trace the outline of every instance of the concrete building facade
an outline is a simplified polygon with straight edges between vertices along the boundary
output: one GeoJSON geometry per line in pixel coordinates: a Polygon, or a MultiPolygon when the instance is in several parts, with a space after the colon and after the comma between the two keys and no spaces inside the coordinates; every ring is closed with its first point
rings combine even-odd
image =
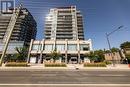
{"type": "Polygon", "coordinates": [[[82,17],[81,12],[76,9],[76,6],[71,6],[69,7],[59,7],[50,9],[50,11],[46,18],[45,23],[45,29],[44,36],[45,34],[45,39],[60,40],[66,39],[71,40],[75,40],[79,39],[80,40],[84,40],[83,24],[83,20],[82,17]]]}
{"type": "MultiPolygon", "coordinates": [[[[36,25],[37,26],[35,21],[33,17],[29,11],[25,8],[22,8],[20,11],[19,17],[18,17],[14,27],[14,30],[11,37],[11,41],[24,41],[26,43],[31,41],[31,39],[35,39],[37,31],[36,25]]],[[[1,14],[0,17],[0,41],[3,41],[5,34],[6,34],[8,25],[11,20],[10,20],[13,15],[13,13],[3,13],[5,14],[1,14]]]]}
{"type": "Polygon", "coordinates": [[[106,62],[107,61],[112,61],[110,62],[114,61],[116,63],[120,63],[122,59],[121,53],[119,52],[115,52],[113,53],[106,53],[104,54],[106,62]]]}
{"type": "Polygon", "coordinates": [[[84,62],[85,58],[85,55],[90,52],[91,49],[92,51],[92,44],[91,39],[87,40],[84,40],[83,22],[82,16],[80,12],[76,8],[76,6],[70,6],[68,7],[59,7],[50,9],[50,11],[46,18],[45,23],[45,30],[44,35],[45,33],[45,39],[41,41],[38,41],[32,40],[30,46],[28,58],[28,62],[33,63],[43,63],[46,61],[51,59],[49,55],[52,52],[56,50],[58,52],[63,56],[60,59],[61,62],[68,63],[80,63],[84,62]]]}
{"type": "Polygon", "coordinates": [[[51,52],[55,50],[56,47],[56,51],[60,53],[62,56],[60,60],[62,61],[60,62],[69,63],[83,63],[85,59],[85,55],[90,52],[91,49],[92,51],[92,47],[91,40],[86,41],[80,40],[69,40],[65,39],[67,40],[44,40],[40,41],[32,40],[30,46],[28,57],[28,62],[31,63],[43,63],[47,60],[51,60],[51,57],[50,59],[49,54],[51,54],[51,52]]]}
{"type": "MultiPolygon", "coordinates": [[[[37,31],[37,27],[36,29],[37,25],[36,22],[30,12],[25,8],[21,8],[19,14],[18,18],[16,20],[13,31],[12,36],[11,34],[10,44],[9,44],[7,53],[15,53],[15,47],[18,47],[29,46],[29,45],[31,41],[31,39],[35,39],[37,31]]],[[[8,28],[10,23],[14,21],[10,19],[15,15],[13,15],[13,11],[11,12],[5,12],[0,14],[0,53],[2,50],[4,45],[7,38],[6,39],[6,35],[8,35],[8,32],[11,30],[7,30],[10,28],[8,28]]]]}

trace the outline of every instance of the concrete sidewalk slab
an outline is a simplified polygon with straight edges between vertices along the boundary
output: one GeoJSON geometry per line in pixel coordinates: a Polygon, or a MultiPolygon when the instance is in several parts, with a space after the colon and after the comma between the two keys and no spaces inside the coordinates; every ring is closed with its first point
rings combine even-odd
{"type": "Polygon", "coordinates": [[[67,67],[44,67],[44,65],[42,64],[38,64],[40,65],[32,65],[29,67],[6,67],[4,66],[0,67],[0,70],[18,70],[23,71],[21,70],[25,71],[24,70],[30,71],[28,70],[122,70],[120,71],[126,70],[130,70],[130,66],[129,68],[127,64],[115,64],[117,65],[113,67],[112,65],[108,65],[107,67],[83,67],[83,64],[73,64],[75,65],[70,64],[72,65],[68,64],[67,67]]]}

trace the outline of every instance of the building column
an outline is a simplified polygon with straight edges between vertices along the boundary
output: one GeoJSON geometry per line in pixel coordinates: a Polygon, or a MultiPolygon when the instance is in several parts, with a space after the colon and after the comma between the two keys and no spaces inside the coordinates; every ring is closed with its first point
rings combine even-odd
{"type": "Polygon", "coordinates": [[[78,54],[78,64],[80,64],[80,48],[79,43],[80,45],[79,40],[78,38],[77,42],[77,46],[78,54]]]}
{"type": "Polygon", "coordinates": [[[92,45],[92,40],[90,39],[88,40],[90,51],[93,50],[92,45]]]}
{"type": "Polygon", "coordinates": [[[42,53],[40,53],[40,59],[38,60],[38,64],[41,64],[42,57],[42,53]]]}
{"type": "Polygon", "coordinates": [[[66,38],[65,43],[66,41],[65,46],[65,63],[67,64],[68,63],[67,60],[67,52],[68,48],[67,50],[68,40],[66,38]]]}
{"type": "Polygon", "coordinates": [[[55,38],[53,45],[53,51],[57,51],[56,44],[56,40],[55,38]]]}
{"type": "Polygon", "coordinates": [[[43,53],[44,47],[44,38],[40,43],[41,45],[41,47],[40,52],[41,50],[40,57],[40,63],[43,62],[44,63],[42,60],[43,53]]]}
{"type": "Polygon", "coordinates": [[[31,39],[30,46],[28,52],[27,63],[30,63],[30,59],[31,51],[33,43],[33,41],[35,40],[31,39]]]}
{"type": "Polygon", "coordinates": [[[65,51],[65,62],[67,65],[67,51],[65,51]]]}
{"type": "Polygon", "coordinates": [[[78,64],[80,64],[80,51],[78,51],[78,64]]]}

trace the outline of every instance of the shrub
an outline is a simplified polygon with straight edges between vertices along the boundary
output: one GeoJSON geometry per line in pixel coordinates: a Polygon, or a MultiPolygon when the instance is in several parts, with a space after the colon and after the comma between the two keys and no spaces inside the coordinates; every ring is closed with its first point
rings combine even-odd
{"type": "Polygon", "coordinates": [[[105,61],[104,63],[107,65],[112,64],[112,62],[110,61],[105,61]]]}
{"type": "Polygon", "coordinates": [[[47,63],[46,62],[45,67],[66,67],[66,64],[62,63],[47,63]]]}
{"type": "Polygon", "coordinates": [[[5,66],[10,67],[28,67],[29,66],[28,63],[22,62],[16,63],[18,62],[9,62],[5,64],[5,66]]]}
{"type": "Polygon", "coordinates": [[[106,64],[104,63],[88,63],[84,64],[84,67],[106,67],[106,64]]]}

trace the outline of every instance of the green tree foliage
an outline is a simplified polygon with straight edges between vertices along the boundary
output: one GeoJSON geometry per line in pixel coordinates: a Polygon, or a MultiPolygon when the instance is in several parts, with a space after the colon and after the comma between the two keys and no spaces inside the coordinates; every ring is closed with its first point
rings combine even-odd
{"type": "Polygon", "coordinates": [[[102,50],[95,50],[97,51],[92,51],[88,54],[85,55],[90,59],[91,62],[95,61],[93,62],[103,62],[105,60],[104,55],[104,51],[102,50]]]}
{"type": "Polygon", "coordinates": [[[50,56],[54,61],[54,63],[57,59],[58,61],[61,56],[60,52],[58,52],[54,50],[54,51],[51,52],[50,56]]]}
{"type": "Polygon", "coordinates": [[[86,57],[88,57],[89,58],[91,62],[93,62],[97,60],[95,53],[92,51],[88,54],[87,52],[86,57]]]}
{"type": "Polygon", "coordinates": [[[97,54],[97,62],[103,62],[105,60],[104,53],[106,53],[102,50],[96,50],[95,53],[96,56],[97,54]]]}
{"type": "Polygon", "coordinates": [[[122,43],[120,46],[121,50],[122,49],[130,48],[130,42],[127,41],[127,42],[122,43]]]}
{"type": "Polygon", "coordinates": [[[17,61],[26,61],[27,55],[27,48],[25,47],[17,47],[14,49],[18,52],[15,54],[14,53],[14,57],[15,57],[17,61]]]}
{"type": "Polygon", "coordinates": [[[111,51],[114,52],[119,52],[119,48],[117,48],[113,47],[110,52],[110,50],[105,50],[105,53],[111,53],[111,51]]]}
{"type": "Polygon", "coordinates": [[[106,53],[110,53],[111,51],[114,52],[119,52],[119,50],[120,49],[116,48],[113,47],[110,52],[110,50],[104,50],[106,49],[102,50],[101,49],[99,50],[92,51],[88,54],[85,55],[91,60],[89,61],[102,62],[106,59],[105,58],[104,54],[106,53]]]}
{"type": "Polygon", "coordinates": [[[4,60],[10,62],[16,62],[17,58],[16,58],[15,54],[7,54],[4,60]]]}
{"type": "Polygon", "coordinates": [[[114,47],[110,50],[113,52],[119,52],[119,48],[116,48],[114,47]]]}
{"type": "MultiPolygon", "coordinates": [[[[109,50],[100,50],[102,49],[98,50],[92,51],[88,54],[85,55],[91,60],[89,61],[102,62],[106,59],[105,58],[104,54],[106,53],[110,53],[111,51],[109,50]]],[[[117,48],[112,48],[112,53],[113,52],[119,52],[119,49],[117,48]]]]}
{"type": "Polygon", "coordinates": [[[7,54],[4,60],[10,62],[24,62],[26,60],[27,56],[27,48],[23,47],[18,47],[20,48],[16,47],[15,50],[18,52],[14,54],[7,54]]]}
{"type": "Polygon", "coordinates": [[[111,53],[111,51],[110,50],[106,50],[103,52],[107,53],[111,53]]]}

